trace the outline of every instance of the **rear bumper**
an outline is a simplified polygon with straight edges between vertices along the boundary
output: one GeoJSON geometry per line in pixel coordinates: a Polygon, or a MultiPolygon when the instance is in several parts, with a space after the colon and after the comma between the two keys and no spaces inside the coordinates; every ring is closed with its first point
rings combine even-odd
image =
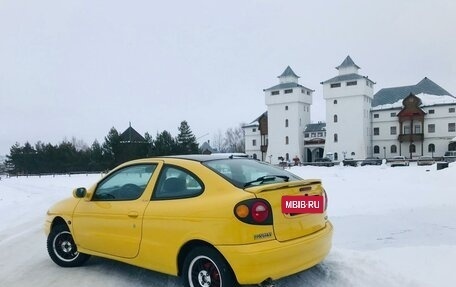
{"type": "Polygon", "coordinates": [[[269,278],[274,280],[303,271],[321,262],[327,255],[331,249],[333,228],[332,224],[328,221],[325,228],[317,232],[307,236],[283,242],[275,240],[255,244],[228,246],[216,246],[229,263],[233,270],[239,283],[242,284],[258,284],[269,278]]]}

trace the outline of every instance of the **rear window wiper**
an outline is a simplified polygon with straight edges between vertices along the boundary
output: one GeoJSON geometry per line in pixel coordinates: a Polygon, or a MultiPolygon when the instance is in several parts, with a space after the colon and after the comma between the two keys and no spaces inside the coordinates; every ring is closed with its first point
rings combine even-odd
{"type": "Polygon", "coordinates": [[[247,187],[253,184],[253,183],[257,183],[261,184],[268,181],[272,181],[276,179],[276,178],[280,178],[284,180],[286,182],[288,182],[289,178],[288,176],[282,175],[264,175],[266,176],[262,176],[254,180],[248,182],[244,184],[244,187],[247,187]]]}

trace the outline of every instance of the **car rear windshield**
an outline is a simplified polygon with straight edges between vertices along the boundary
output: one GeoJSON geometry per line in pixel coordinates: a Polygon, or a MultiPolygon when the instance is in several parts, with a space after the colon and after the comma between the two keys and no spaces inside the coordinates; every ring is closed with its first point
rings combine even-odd
{"type": "Polygon", "coordinates": [[[302,179],[283,169],[260,161],[248,159],[221,159],[219,160],[212,160],[203,162],[204,165],[213,170],[220,175],[236,186],[242,188],[266,184],[288,181],[294,181],[302,179]]]}

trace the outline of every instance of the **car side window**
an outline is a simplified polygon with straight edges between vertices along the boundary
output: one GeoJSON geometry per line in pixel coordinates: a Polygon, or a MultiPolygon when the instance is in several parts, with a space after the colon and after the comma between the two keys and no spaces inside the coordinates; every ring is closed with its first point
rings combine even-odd
{"type": "Polygon", "coordinates": [[[139,165],[135,165],[126,167],[110,175],[99,184],[91,200],[98,201],[125,201],[138,199],[143,193],[152,175],[156,168],[156,164],[143,164],[139,165]]]}
{"type": "Polygon", "coordinates": [[[153,194],[153,199],[175,199],[193,197],[199,195],[203,192],[204,188],[202,181],[190,172],[184,169],[172,166],[165,166],[162,171],[159,178],[153,194]]]}

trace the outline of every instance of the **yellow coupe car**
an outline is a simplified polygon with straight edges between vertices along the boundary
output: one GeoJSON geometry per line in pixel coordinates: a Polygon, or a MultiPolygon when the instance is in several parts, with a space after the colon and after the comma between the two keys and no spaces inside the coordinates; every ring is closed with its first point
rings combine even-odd
{"type": "Polygon", "coordinates": [[[231,287],[240,284],[260,284],[293,274],[311,267],[322,261],[331,249],[333,228],[326,215],[327,197],[320,180],[304,180],[282,169],[256,160],[226,156],[189,155],[185,156],[146,158],[125,163],[116,168],[90,188],[76,188],[73,192],[73,197],[56,204],[49,209],[45,225],[48,253],[54,262],[63,267],[81,266],[91,255],[108,258],[168,274],[180,276],[185,286],[212,286],[231,287]],[[281,201],[284,196],[289,197],[318,196],[323,198],[325,209],[318,213],[285,213],[281,201]]]}

